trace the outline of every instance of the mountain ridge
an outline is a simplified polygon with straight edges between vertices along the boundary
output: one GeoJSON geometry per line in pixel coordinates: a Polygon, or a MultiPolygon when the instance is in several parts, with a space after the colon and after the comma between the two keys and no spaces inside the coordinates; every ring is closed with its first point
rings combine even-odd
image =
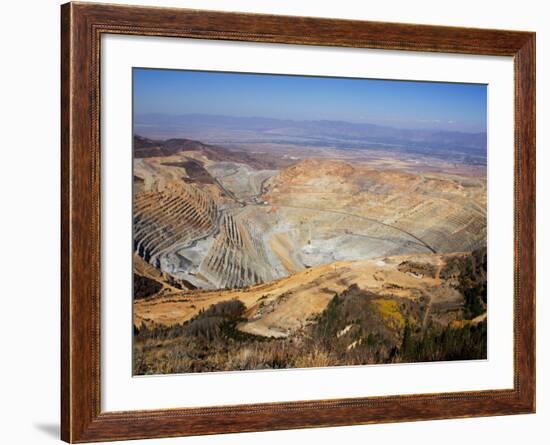
{"type": "Polygon", "coordinates": [[[416,129],[403,128],[367,123],[362,123],[334,120],[298,120],[256,117],[238,117],[219,115],[196,114],[170,115],[158,113],[136,115],[134,124],[136,133],[161,136],[164,131],[164,138],[176,134],[191,134],[213,129],[217,132],[223,132],[247,139],[255,135],[260,136],[290,138],[323,139],[327,143],[331,141],[368,142],[381,144],[414,145],[427,144],[481,151],[485,151],[487,147],[487,132],[470,132],[420,128],[416,129]]]}

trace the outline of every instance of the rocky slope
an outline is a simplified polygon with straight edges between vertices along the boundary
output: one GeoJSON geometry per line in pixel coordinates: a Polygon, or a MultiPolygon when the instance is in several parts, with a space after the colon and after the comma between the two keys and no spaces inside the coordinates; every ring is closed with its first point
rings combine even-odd
{"type": "Polygon", "coordinates": [[[483,178],[372,169],[368,164],[322,159],[303,160],[280,170],[257,169],[245,162],[221,161],[211,158],[212,154],[194,143],[169,154],[136,159],[134,163],[134,248],[139,256],[162,271],[203,289],[236,288],[266,282],[313,267],[338,261],[352,261],[383,256],[420,252],[437,253],[471,251],[484,245],[486,234],[486,186],[483,178]]]}
{"type": "Polygon", "coordinates": [[[446,325],[454,321],[474,318],[484,312],[486,301],[485,277],[486,263],[475,259],[484,255],[481,250],[474,254],[463,253],[445,254],[417,254],[348,262],[338,262],[328,265],[318,266],[275,281],[242,289],[219,291],[174,291],[136,301],[134,305],[134,323],[138,326],[143,322],[169,326],[184,322],[194,317],[202,310],[222,301],[237,299],[246,306],[245,318],[237,328],[243,332],[268,337],[287,337],[308,325],[313,318],[325,309],[334,296],[353,286],[377,295],[378,297],[408,301],[417,306],[423,317],[422,324],[433,323],[446,325]]]}
{"type": "Polygon", "coordinates": [[[334,150],[316,151],[324,156],[296,159],[289,155],[283,162],[275,156],[223,148],[185,139],[158,141],[136,137],[134,167],[134,283],[135,373],[152,373],[312,366],[478,358],[486,357],[486,182],[483,176],[411,169],[411,162],[382,164],[360,158],[354,161],[346,151],[346,160],[332,158],[334,150]]]}

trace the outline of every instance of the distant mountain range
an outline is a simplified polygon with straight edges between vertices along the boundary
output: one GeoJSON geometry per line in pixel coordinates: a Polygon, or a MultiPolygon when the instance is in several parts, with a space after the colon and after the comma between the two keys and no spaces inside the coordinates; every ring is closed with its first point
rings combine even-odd
{"type": "Polygon", "coordinates": [[[205,142],[248,143],[292,143],[302,145],[332,146],[343,148],[361,148],[367,145],[407,148],[412,150],[432,148],[436,151],[449,150],[479,157],[486,157],[487,137],[486,132],[472,133],[422,129],[404,129],[367,123],[358,123],[328,120],[296,120],[254,117],[238,117],[198,114],[175,115],[161,114],[135,115],[134,126],[134,133],[153,138],[193,137],[205,142]]]}

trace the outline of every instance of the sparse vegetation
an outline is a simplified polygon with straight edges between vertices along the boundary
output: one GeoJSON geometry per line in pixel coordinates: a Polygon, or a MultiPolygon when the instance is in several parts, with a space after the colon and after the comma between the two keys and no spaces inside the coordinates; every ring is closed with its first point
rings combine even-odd
{"type": "MultiPolygon", "coordinates": [[[[357,285],[351,285],[344,292],[335,293],[325,309],[300,330],[285,338],[272,338],[248,334],[238,329],[239,323],[245,322],[245,305],[237,299],[223,301],[200,311],[187,322],[170,326],[148,326],[144,323],[135,330],[134,374],[143,374],[289,368],[294,367],[315,367],[388,363],[477,359],[486,358],[487,322],[457,321],[444,326],[431,319],[427,326],[422,326],[427,308],[424,297],[414,301],[389,295],[382,296],[376,293],[360,289],[357,285]]],[[[463,275],[475,271],[467,264],[479,264],[466,261],[461,263],[451,262],[447,271],[456,271],[457,285],[470,282],[463,275]]],[[[473,314],[465,294],[464,313],[473,314]]],[[[460,289],[479,289],[471,285],[460,289]]],[[[260,303],[268,298],[262,296],[260,303]]]]}
{"type": "Polygon", "coordinates": [[[421,263],[413,261],[404,261],[398,265],[398,269],[406,273],[410,273],[419,276],[428,276],[435,279],[437,269],[435,266],[428,263],[421,263]]]}
{"type": "Polygon", "coordinates": [[[464,308],[464,319],[471,319],[486,312],[487,300],[487,255],[486,248],[475,250],[471,255],[463,257],[457,257],[448,262],[441,272],[442,278],[451,279],[455,281],[454,287],[462,293],[465,297],[464,308]]]}
{"type": "Polygon", "coordinates": [[[378,309],[384,320],[389,324],[399,329],[403,327],[405,322],[403,315],[400,310],[396,301],[391,299],[376,299],[372,301],[378,306],[378,309]]]}
{"type": "Polygon", "coordinates": [[[135,299],[145,298],[149,296],[154,295],[162,289],[162,284],[150,278],[134,273],[133,276],[134,286],[134,290],[133,294],[135,299]]]}
{"type": "Polygon", "coordinates": [[[422,334],[414,334],[408,326],[404,332],[402,345],[400,349],[399,360],[405,362],[419,362],[438,361],[484,359],[487,357],[487,321],[474,324],[467,324],[462,327],[456,327],[450,326],[433,328],[428,330],[422,334]]]}

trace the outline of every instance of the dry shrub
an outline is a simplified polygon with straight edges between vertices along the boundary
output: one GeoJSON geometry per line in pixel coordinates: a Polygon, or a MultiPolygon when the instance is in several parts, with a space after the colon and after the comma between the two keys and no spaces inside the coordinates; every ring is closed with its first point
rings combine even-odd
{"type": "Polygon", "coordinates": [[[237,352],[227,354],[227,359],[224,365],[229,369],[234,369],[238,370],[253,369],[257,366],[257,358],[255,349],[247,346],[248,347],[243,347],[236,351],[237,352]]]}
{"type": "Polygon", "coordinates": [[[318,367],[325,367],[330,366],[335,364],[330,355],[325,351],[318,349],[314,349],[314,350],[305,355],[300,355],[296,358],[295,363],[295,367],[301,368],[318,367]]]}

